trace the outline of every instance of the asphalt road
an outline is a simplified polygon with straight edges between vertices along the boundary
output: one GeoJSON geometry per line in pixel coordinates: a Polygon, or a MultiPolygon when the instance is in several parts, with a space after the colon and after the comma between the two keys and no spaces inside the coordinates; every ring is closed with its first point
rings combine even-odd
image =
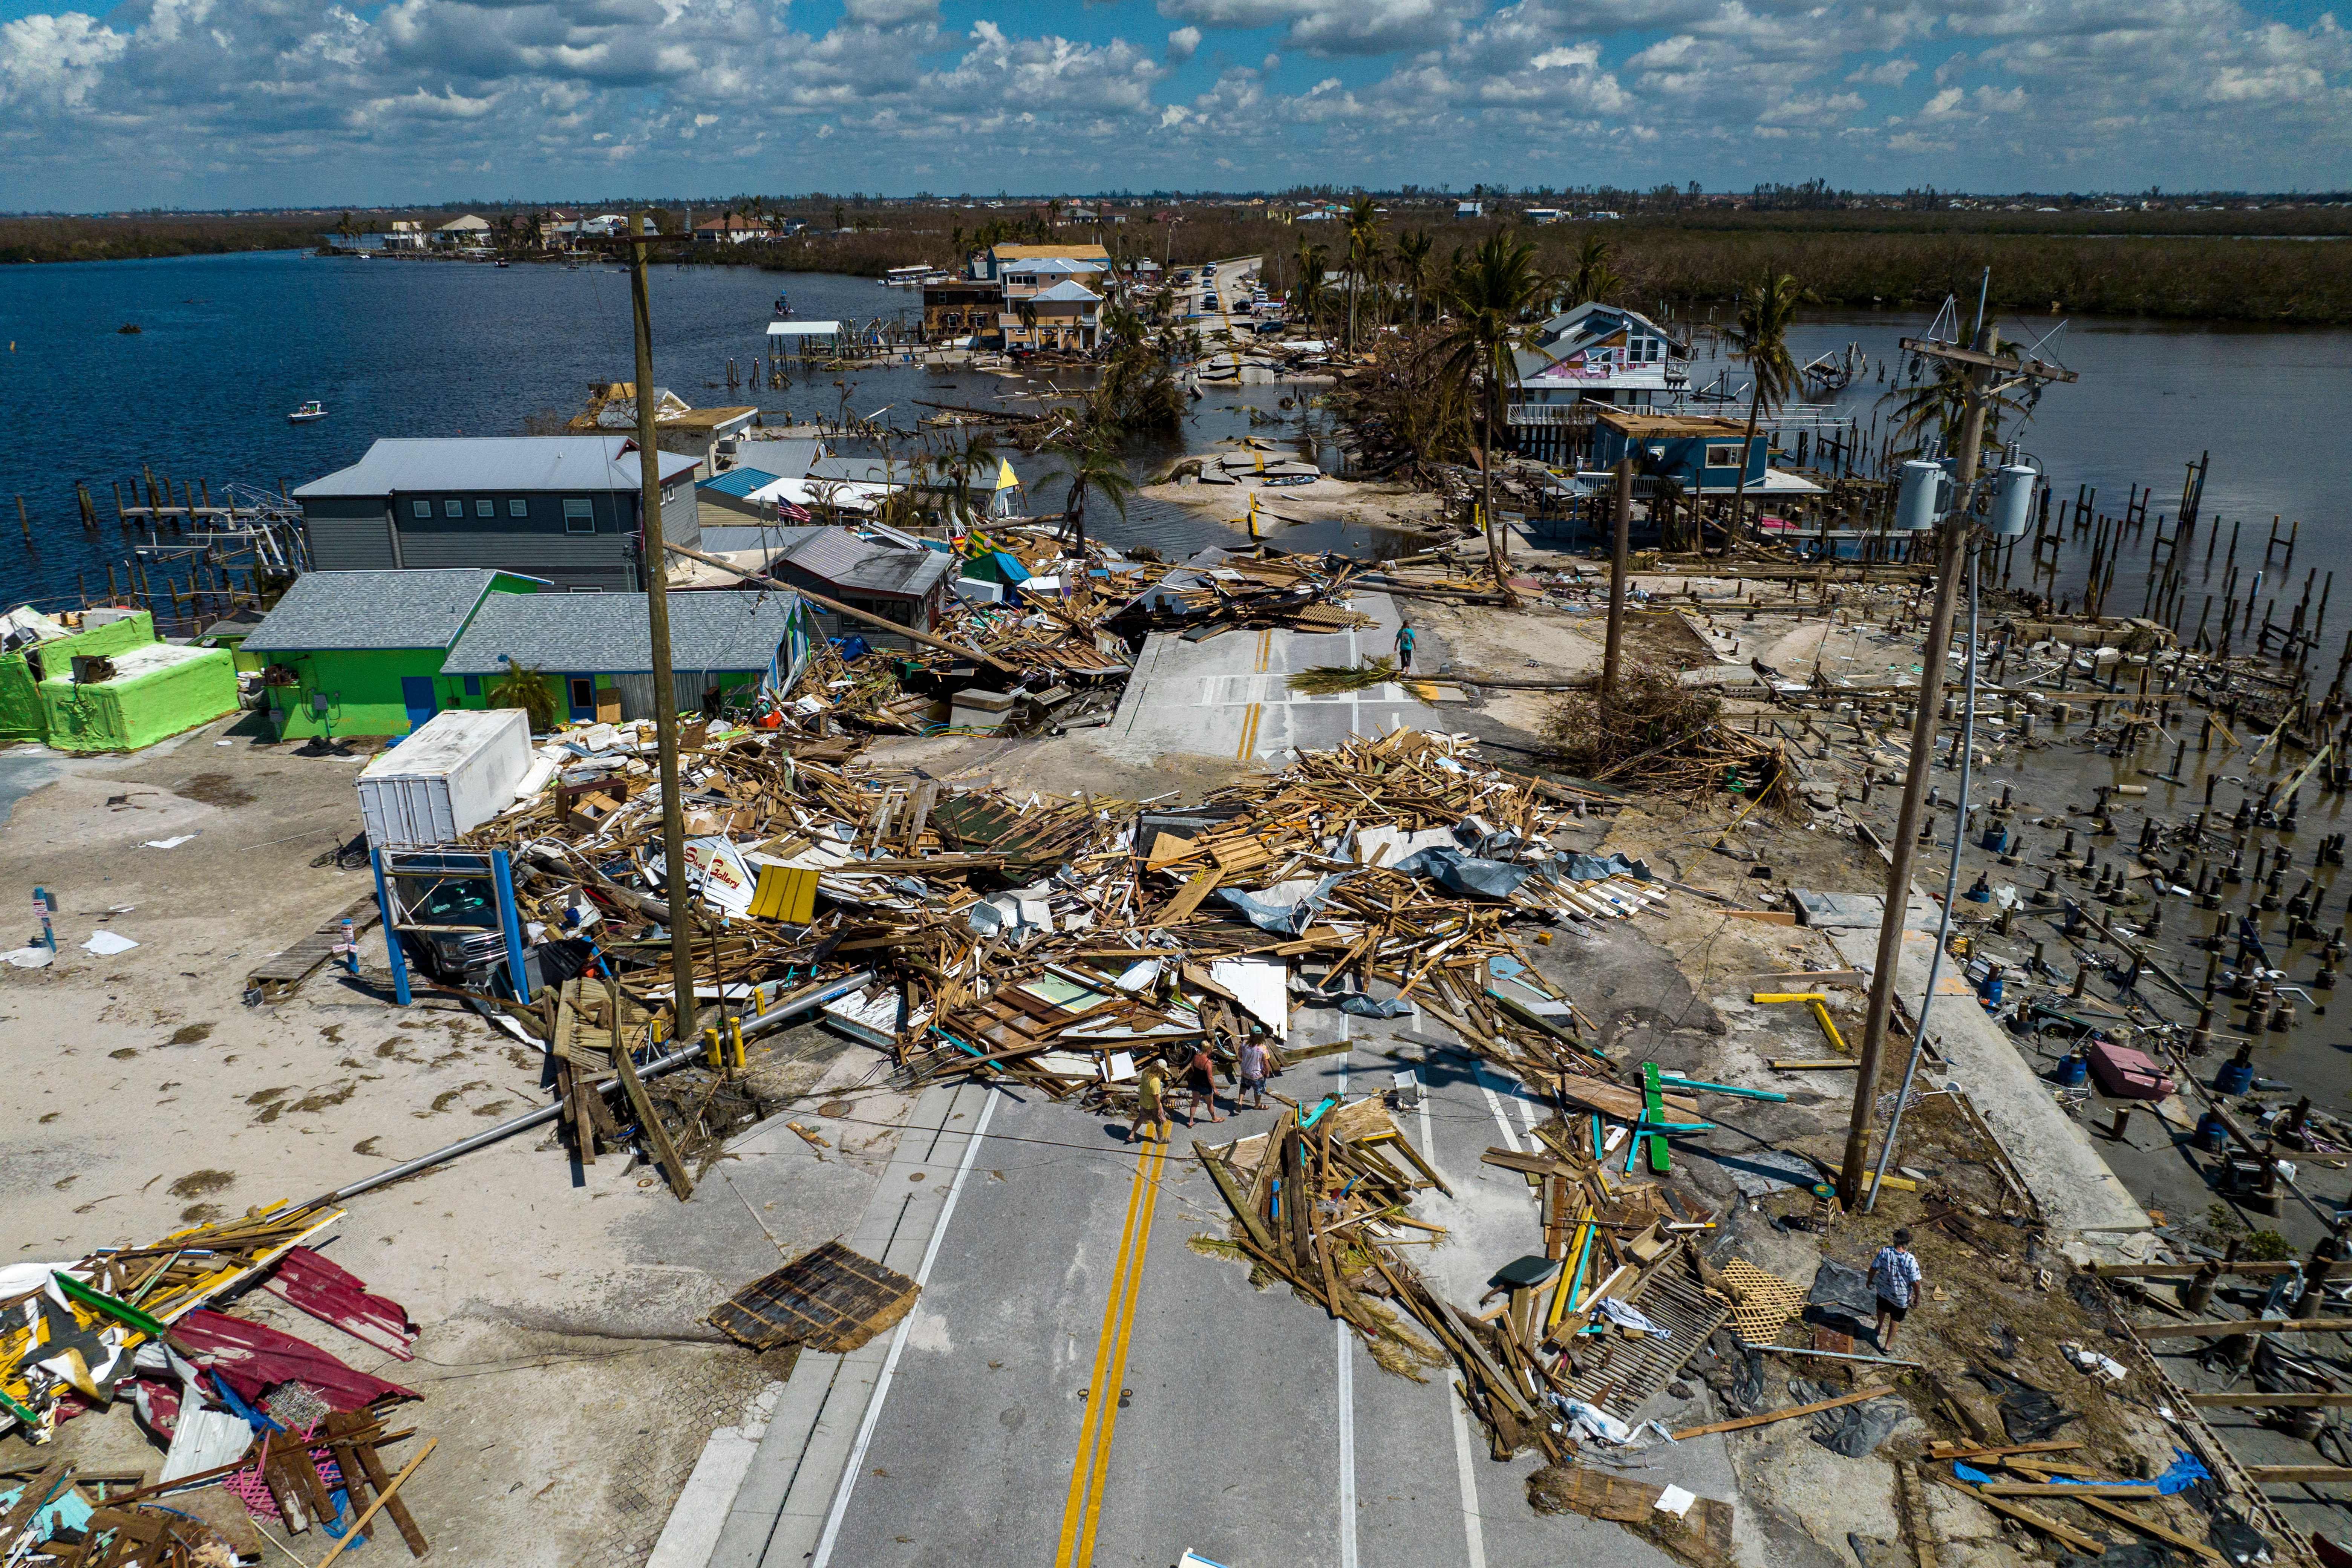
{"type": "MultiPolygon", "coordinates": [[[[772,1432],[761,1463],[794,1467],[794,1491],[825,1502],[765,1533],[764,1567],[1037,1563],[1168,1568],[1188,1548],[1230,1568],[1330,1564],[1341,1568],[1537,1568],[1538,1563],[1664,1564],[1666,1557],[1613,1525],[1535,1516],[1522,1496],[1535,1457],[1496,1464],[1441,1373],[1420,1384],[1381,1372],[1345,1330],[1285,1289],[1255,1292],[1242,1265],[1190,1250],[1189,1237],[1224,1234],[1225,1212],[1213,1186],[1185,1152],[1193,1134],[1178,1122],[1172,1147],[1124,1145],[1121,1126],[1037,1098],[997,1094],[968,1164],[960,1142],[901,1173],[901,1189],[954,1180],[945,1229],[931,1237],[926,1292],[881,1358],[888,1375],[864,1378],[806,1433],[772,1432]]],[[[1475,1300],[1491,1269],[1541,1243],[1525,1179],[1479,1163],[1488,1146],[1522,1140],[1538,1110],[1448,1047],[1418,1041],[1408,1020],[1373,1026],[1323,1011],[1299,1014],[1294,1047],[1348,1038],[1344,1051],[1299,1063],[1276,1087],[1297,1100],[1384,1090],[1402,1068],[1428,1084],[1426,1112],[1401,1111],[1404,1133],[1433,1159],[1458,1195],[1424,1194],[1416,1210],[1453,1233],[1423,1267],[1457,1301],[1475,1300]]],[[[1644,1456],[1644,1476],[1717,1498],[1732,1495],[1720,1438],[1644,1456]]],[[[1213,1142],[1265,1130],[1281,1110],[1270,1105],[1197,1130],[1213,1142]]],[[[923,1235],[899,1216],[892,1244],[911,1266],[923,1235]]],[[[756,1466],[737,1511],[776,1487],[756,1466]]],[[[968,1089],[950,1114],[971,1124],[968,1089]]],[[[877,1203],[902,1205],[887,1175],[877,1203]]]]}

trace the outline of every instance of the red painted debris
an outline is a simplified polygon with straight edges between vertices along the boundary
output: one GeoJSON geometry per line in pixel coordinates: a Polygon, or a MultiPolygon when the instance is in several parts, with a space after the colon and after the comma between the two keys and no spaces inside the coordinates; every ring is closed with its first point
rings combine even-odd
{"type": "Polygon", "coordinates": [[[400,1304],[370,1292],[362,1280],[308,1247],[296,1247],[287,1253],[265,1288],[297,1308],[404,1361],[414,1359],[412,1347],[418,1331],[400,1304]]]}
{"type": "Polygon", "coordinates": [[[205,1310],[189,1312],[171,1327],[169,1340],[184,1356],[230,1384],[247,1403],[258,1405],[269,1387],[297,1380],[317,1390],[333,1410],[360,1411],[380,1398],[418,1398],[413,1392],[346,1365],[328,1352],[268,1326],[205,1310]]]}

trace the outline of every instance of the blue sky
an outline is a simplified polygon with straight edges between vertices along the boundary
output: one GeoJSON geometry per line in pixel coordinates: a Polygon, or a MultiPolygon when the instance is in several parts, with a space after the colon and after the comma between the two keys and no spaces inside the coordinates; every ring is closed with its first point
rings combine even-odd
{"type": "Polygon", "coordinates": [[[1814,177],[1861,189],[2336,188],[2352,184],[2352,42],[2329,9],[2305,0],[135,0],[78,10],[51,0],[0,0],[0,209],[358,204],[609,195],[846,192],[1039,195],[1121,189],[1278,189],[1303,184],[1435,186],[1701,184],[1710,190],[1814,177]]]}

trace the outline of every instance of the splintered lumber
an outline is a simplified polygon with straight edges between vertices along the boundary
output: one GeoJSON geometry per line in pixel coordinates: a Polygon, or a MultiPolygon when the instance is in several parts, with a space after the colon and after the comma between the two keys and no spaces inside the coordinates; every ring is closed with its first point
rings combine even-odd
{"type": "MultiPolygon", "coordinates": [[[[1610,1117],[1631,1122],[1643,1121],[1645,1108],[1642,1091],[1580,1074],[1563,1073],[1558,1076],[1559,1091],[1569,1100],[1610,1117]]],[[[1696,1120],[1703,1113],[1696,1100],[1685,1095],[1661,1094],[1663,1107],[1696,1120]]]]}
{"type": "Polygon", "coordinates": [[[665,550],[729,573],[747,582],[780,592],[795,593],[824,609],[958,657],[977,659],[1008,674],[1021,673],[1013,666],[989,653],[952,643],[870,612],[835,600],[805,587],[791,584],[734,565],[719,558],[677,543],[665,541],[665,550]]]}
{"type": "Polygon", "coordinates": [[[2190,1393],[2186,1395],[2187,1404],[2201,1407],[2272,1408],[2335,1408],[2352,1407],[2352,1392],[2267,1394],[2247,1392],[2243,1393],[2190,1393]]]}
{"type": "Polygon", "coordinates": [[[1700,1436],[1744,1429],[1858,1403],[1873,1398],[1895,1394],[1892,1384],[1876,1384],[1842,1396],[1775,1411],[1679,1430],[1671,1434],[1675,1442],[1700,1436]]]}
{"type": "Polygon", "coordinates": [[[2079,1450],[2083,1446],[2079,1441],[2051,1440],[2020,1445],[1987,1446],[1940,1443],[1929,1446],[1928,1456],[1936,1460],[1962,1460],[2000,1458],[2019,1455],[2049,1453],[2079,1450]]]}

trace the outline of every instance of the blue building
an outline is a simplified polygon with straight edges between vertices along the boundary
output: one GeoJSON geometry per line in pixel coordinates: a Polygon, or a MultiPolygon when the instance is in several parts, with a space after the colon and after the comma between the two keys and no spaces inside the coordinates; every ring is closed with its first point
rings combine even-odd
{"type": "Polygon", "coordinates": [[[1769,432],[1760,427],[1751,439],[1743,421],[1719,417],[1652,414],[1605,408],[1596,416],[1589,467],[1593,471],[1612,470],[1630,447],[1638,447],[1637,458],[1645,456],[1651,471],[1674,479],[1688,494],[1731,493],[1739,488],[1744,468],[1748,491],[1760,494],[1767,483],[1769,432]]]}

